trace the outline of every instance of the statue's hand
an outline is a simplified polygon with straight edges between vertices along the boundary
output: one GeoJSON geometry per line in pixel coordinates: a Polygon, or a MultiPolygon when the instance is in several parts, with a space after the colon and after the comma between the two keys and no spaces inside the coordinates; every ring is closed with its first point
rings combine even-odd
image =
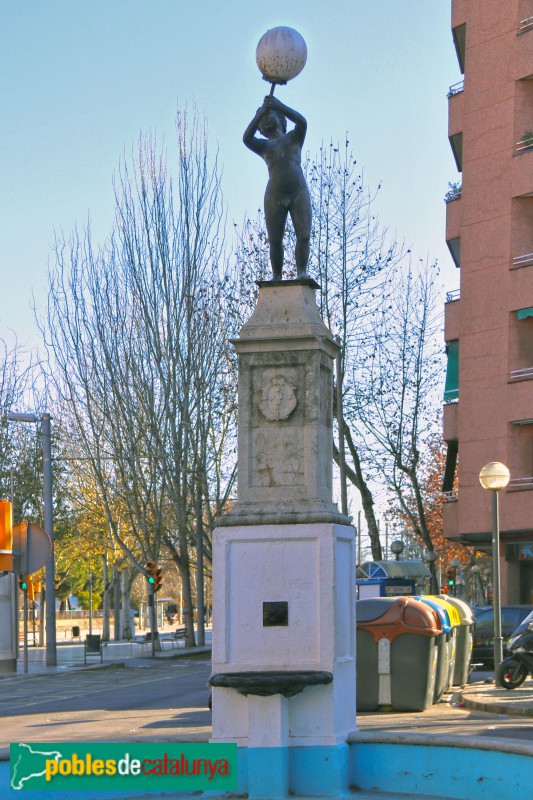
{"type": "Polygon", "coordinates": [[[267,95],[264,100],[263,107],[271,109],[279,109],[283,104],[276,97],[271,95],[267,95]]]}

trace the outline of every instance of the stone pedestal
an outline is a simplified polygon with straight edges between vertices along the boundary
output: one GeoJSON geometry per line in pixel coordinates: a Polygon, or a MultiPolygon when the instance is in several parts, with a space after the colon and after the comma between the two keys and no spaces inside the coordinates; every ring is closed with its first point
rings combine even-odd
{"type": "Polygon", "coordinates": [[[353,527],[332,502],[333,365],[338,347],[319,315],[314,294],[317,285],[307,278],[294,281],[261,283],[257,307],[234,343],[239,356],[238,498],[231,512],[221,519],[213,535],[213,742],[238,742],[247,777],[240,789],[255,797],[283,797],[299,791],[336,796],[348,786],[346,737],[355,729],[355,552],[353,527]],[[268,789],[262,776],[270,775],[268,789]],[[273,679],[263,681],[264,672],[273,679]]]}
{"type": "Polygon", "coordinates": [[[349,524],[332,502],[333,366],[338,347],[319,314],[314,294],[315,282],[308,279],[283,282],[261,283],[258,304],[234,344],[239,357],[238,501],[231,512],[220,521],[222,525],[247,524],[330,522],[349,524]]]}

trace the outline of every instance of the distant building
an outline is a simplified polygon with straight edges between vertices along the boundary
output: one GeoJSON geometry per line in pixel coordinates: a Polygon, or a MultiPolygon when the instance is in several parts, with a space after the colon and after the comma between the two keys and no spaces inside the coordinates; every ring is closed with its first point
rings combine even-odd
{"type": "Polygon", "coordinates": [[[444,533],[449,538],[490,551],[491,543],[491,501],[477,480],[481,467],[491,461],[501,461],[509,467],[512,481],[500,497],[502,598],[505,603],[533,603],[533,0],[452,0],[452,33],[464,81],[449,89],[449,139],[462,181],[453,182],[447,196],[446,241],[458,270],[460,290],[449,294],[445,310],[445,336],[448,358],[444,405],[444,436],[448,449],[445,489],[450,493],[444,511],[444,533]],[[455,496],[452,490],[456,471],[459,489],[455,496]]]}

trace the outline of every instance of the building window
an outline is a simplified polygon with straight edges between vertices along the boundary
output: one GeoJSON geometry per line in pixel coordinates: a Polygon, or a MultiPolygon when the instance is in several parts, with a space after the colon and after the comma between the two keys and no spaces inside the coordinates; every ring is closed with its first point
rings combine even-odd
{"type": "MultiPolygon", "coordinates": [[[[526,267],[533,266],[533,197],[529,196],[522,196],[513,198],[511,215],[512,219],[511,245],[512,261],[511,267],[515,269],[526,267]]],[[[533,97],[531,106],[533,109],[533,97]]]]}
{"type": "Polygon", "coordinates": [[[523,420],[515,421],[512,426],[514,428],[511,440],[511,458],[510,469],[513,477],[509,484],[509,490],[533,489],[533,419],[523,420]]]}
{"type": "Polygon", "coordinates": [[[445,383],[444,402],[451,402],[459,399],[459,340],[452,340],[446,344],[447,362],[446,379],[445,383]]]}
{"type": "Polygon", "coordinates": [[[510,349],[509,360],[512,380],[526,380],[533,379],[533,307],[526,307],[516,311],[514,320],[511,320],[509,342],[510,349]]]}
{"type": "Polygon", "coordinates": [[[446,501],[452,501],[457,499],[456,482],[456,473],[458,453],[458,440],[452,440],[447,443],[447,451],[444,476],[442,488],[446,501]]]}

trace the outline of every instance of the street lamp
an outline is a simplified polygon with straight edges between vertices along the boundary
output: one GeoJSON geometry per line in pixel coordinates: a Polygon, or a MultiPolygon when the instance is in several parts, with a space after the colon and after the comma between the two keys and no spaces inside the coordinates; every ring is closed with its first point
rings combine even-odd
{"type": "Polygon", "coordinates": [[[395,556],[397,561],[400,561],[400,556],[404,550],[405,546],[403,541],[398,539],[393,541],[390,546],[390,549],[395,556]]]}
{"type": "Polygon", "coordinates": [[[430,592],[435,594],[439,594],[439,587],[437,581],[435,569],[435,562],[437,558],[435,551],[429,548],[426,548],[423,553],[423,561],[427,564],[429,569],[431,573],[430,582],[430,592]]]}
{"type": "Polygon", "coordinates": [[[494,669],[496,669],[503,659],[503,652],[501,622],[500,575],[500,556],[499,552],[500,546],[498,493],[508,485],[510,478],[509,469],[503,464],[499,462],[490,462],[481,469],[479,476],[480,483],[483,488],[492,492],[492,542],[493,564],[493,598],[494,620],[494,669]]]}
{"type": "Polygon", "coordinates": [[[479,593],[479,587],[481,579],[480,577],[481,569],[478,564],[473,564],[470,571],[471,575],[471,585],[472,603],[477,604],[479,593]]]}

